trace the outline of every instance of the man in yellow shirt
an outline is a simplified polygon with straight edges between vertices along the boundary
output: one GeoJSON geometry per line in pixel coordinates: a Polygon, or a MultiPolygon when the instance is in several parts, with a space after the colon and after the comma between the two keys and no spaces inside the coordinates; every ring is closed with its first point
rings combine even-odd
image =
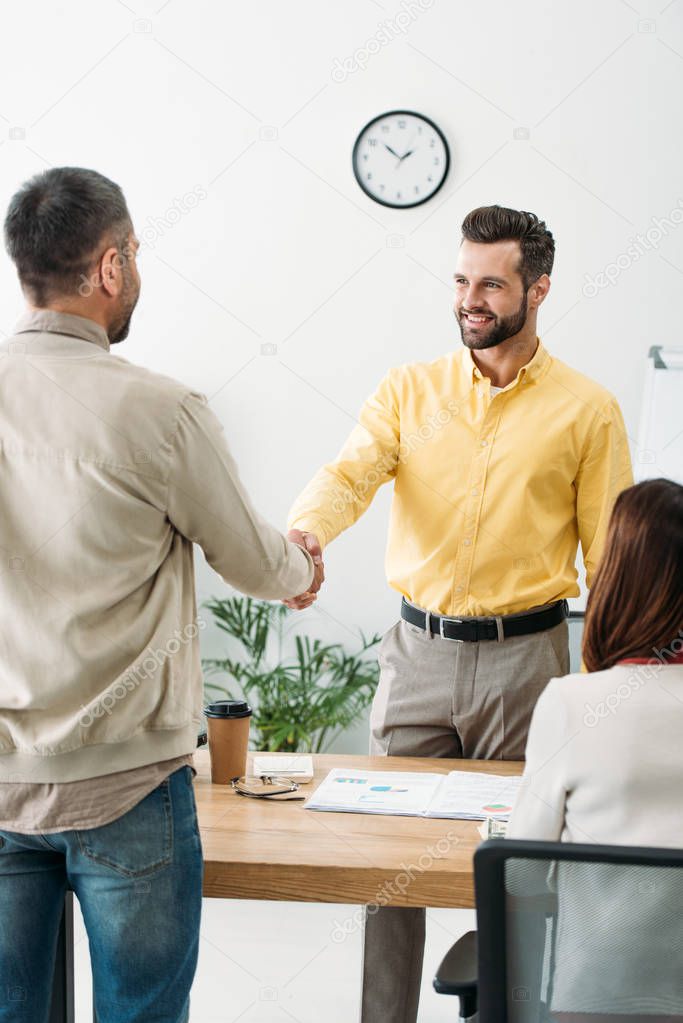
{"type": "MultiPolygon", "coordinates": [[[[314,557],[366,510],[381,483],[395,481],[386,564],[389,583],[403,595],[400,620],[384,635],[379,654],[381,675],[372,710],[370,751],[374,754],[509,759],[522,759],[532,707],[550,678],[569,672],[567,598],[579,595],[575,559],[580,541],[589,587],[599,558],[611,509],[617,494],[633,482],[624,422],[616,399],[604,388],[549,354],[536,334],[538,309],[548,294],[554,255],[553,235],[534,214],[494,206],[475,209],[464,220],[455,276],[455,311],[464,347],[430,363],[415,363],[391,369],[363,407],[357,424],[334,462],[321,468],[294,504],[289,516],[290,539],[305,543],[314,557]]],[[[417,1017],[426,911],[385,907],[366,917],[362,1023],[414,1023],[417,1017]]],[[[305,595],[287,603],[305,608],[315,597],[305,595]]]]}

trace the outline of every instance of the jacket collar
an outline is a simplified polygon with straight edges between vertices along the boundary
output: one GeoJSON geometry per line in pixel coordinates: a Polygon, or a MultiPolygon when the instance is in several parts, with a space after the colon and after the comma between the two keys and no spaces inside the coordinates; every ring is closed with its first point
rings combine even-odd
{"type": "Polygon", "coordinates": [[[106,351],[110,351],[110,344],[108,336],[104,328],[92,320],[77,315],[64,313],[46,309],[30,309],[22,316],[15,327],[15,334],[32,332],[51,333],[73,337],[96,344],[106,351]]]}

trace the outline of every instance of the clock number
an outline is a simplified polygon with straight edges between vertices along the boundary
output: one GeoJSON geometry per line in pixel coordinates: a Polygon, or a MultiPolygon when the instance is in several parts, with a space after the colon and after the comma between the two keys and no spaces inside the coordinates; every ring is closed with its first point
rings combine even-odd
{"type": "Polygon", "coordinates": [[[434,160],[434,165],[438,165],[440,162],[440,161],[439,157],[435,157],[434,160]]]}
{"type": "Polygon", "coordinates": [[[372,174],[370,171],[367,175],[367,180],[371,180],[373,175],[372,174]]]}
{"type": "Polygon", "coordinates": [[[433,138],[432,137],[429,144],[430,148],[434,148],[436,144],[436,140],[433,138]]]}
{"type": "Polygon", "coordinates": [[[369,138],[368,141],[368,145],[371,146],[376,146],[377,144],[377,139],[373,138],[369,138]]]}
{"type": "Polygon", "coordinates": [[[386,124],[381,125],[381,129],[383,132],[387,132],[390,130],[390,126],[386,124]]]}
{"type": "Polygon", "coordinates": [[[398,123],[398,128],[401,129],[405,129],[406,127],[406,121],[402,119],[399,119],[397,123],[398,123]]]}

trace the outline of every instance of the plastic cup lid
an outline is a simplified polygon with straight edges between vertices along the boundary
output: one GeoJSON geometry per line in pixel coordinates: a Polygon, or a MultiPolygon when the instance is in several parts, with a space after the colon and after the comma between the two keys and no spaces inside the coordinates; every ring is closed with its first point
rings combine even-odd
{"type": "Polygon", "coordinates": [[[219,700],[211,703],[204,708],[204,713],[207,717],[216,718],[238,718],[250,716],[252,714],[252,710],[246,701],[232,700],[219,700]]]}

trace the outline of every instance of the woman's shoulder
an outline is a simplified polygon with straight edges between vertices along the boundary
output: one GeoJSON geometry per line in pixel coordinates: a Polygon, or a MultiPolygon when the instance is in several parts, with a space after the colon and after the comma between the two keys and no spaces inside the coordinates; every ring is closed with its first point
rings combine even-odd
{"type": "Polygon", "coordinates": [[[620,682],[627,677],[633,677],[652,678],[659,677],[662,671],[673,677],[683,677],[683,663],[669,663],[652,658],[649,663],[637,663],[621,662],[609,668],[593,672],[576,672],[560,677],[551,678],[548,687],[552,686],[555,691],[560,692],[565,690],[569,693],[574,693],[578,687],[589,685],[598,687],[616,681],[620,682]]]}
{"type": "Polygon", "coordinates": [[[590,698],[615,699],[623,699],[627,692],[631,695],[643,690],[649,681],[666,679],[668,683],[683,685],[683,664],[679,663],[667,664],[654,661],[646,664],[622,663],[607,669],[594,672],[579,672],[551,679],[543,694],[546,701],[568,705],[584,705],[590,698]]]}
{"type": "Polygon", "coordinates": [[[608,669],[597,672],[575,672],[559,677],[554,677],[550,679],[543,694],[547,698],[572,698],[580,695],[589,686],[599,686],[604,683],[606,677],[614,677],[610,674],[615,669],[608,669]]]}

